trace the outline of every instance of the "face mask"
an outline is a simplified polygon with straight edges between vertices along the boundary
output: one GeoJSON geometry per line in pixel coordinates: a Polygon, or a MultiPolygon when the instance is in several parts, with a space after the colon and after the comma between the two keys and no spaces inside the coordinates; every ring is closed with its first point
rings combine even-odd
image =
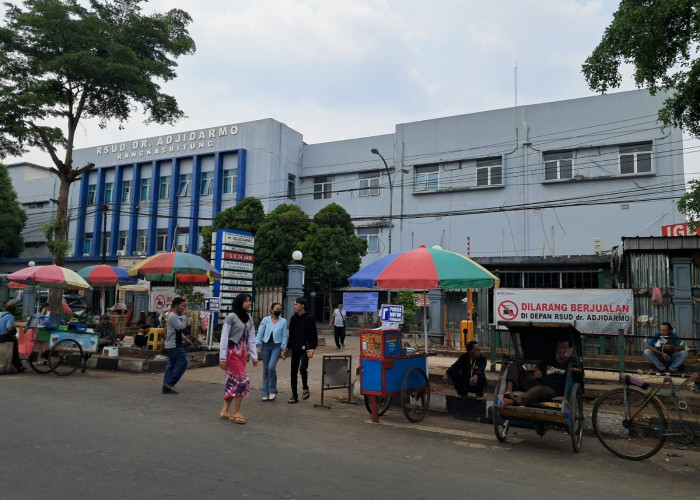
{"type": "Polygon", "coordinates": [[[278,317],[280,316],[282,311],[281,310],[279,311],[273,311],[274,316],[278,317]]]}

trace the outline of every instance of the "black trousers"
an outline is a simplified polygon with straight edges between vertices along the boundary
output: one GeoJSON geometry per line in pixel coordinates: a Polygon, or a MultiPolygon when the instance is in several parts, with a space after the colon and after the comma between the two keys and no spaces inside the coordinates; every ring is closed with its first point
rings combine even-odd
{"type": "Polygon", "coordinates": [[[292,350],[291,365],[291,381],[292,397],[298,400],[297,379],[297,373],[301,373],[302,385],[302,390],[308,390],[308,359],[306,350],[292,350]]]}
{"type": "Polygon", "coordinates": [[[15,334],[2,334],[0,337],[0,343],[13,342],[12,353],[12,362],[16,369],[22,369],[22,364],[19,355],[18,350],[17,339],[15,334]]]}
{"type": "Polygon", "coordinates": [[[336,346],[336,347],[340,348],[344,344],[345,338],[345,326],[334,326],[334,338],[336,346]]]}

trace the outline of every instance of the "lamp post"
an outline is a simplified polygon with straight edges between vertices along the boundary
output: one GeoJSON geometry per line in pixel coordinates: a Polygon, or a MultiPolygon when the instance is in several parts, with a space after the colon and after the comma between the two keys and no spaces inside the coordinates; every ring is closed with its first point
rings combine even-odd
{"type": "MultiPolygon", "coordinates": [[[[390,171],[386,161],[382,154],[378,150],[377,148],[372,148],[371,153],[379,156],[384,164],[387,173],[389,184],[390,195],[389,216],[388,250],[388,254],[392,254],[392,239],[393,217],[393,184],[390,171]]],[[[388,297],[387,301],[391,304],[391,290],[388,290],[387,297],[388,297]]]]}
{"type": "Polygon", "coordinates": [[[292,255],[294,263],[288,265],[288,276],[287,299],[285,314],[288,319],[294,314],[294,304],[297,298],[303,295],[303,289],[305,278],[305,267],[299,263],[303,257],[302,251],[295,250],[292,255]]]}
{"type": "Polygon", "coordinates": [[[376,148],[372,148],[371,153],[379,156],[383,162],[386,170],[389,182],[390,197],[389,216],[389,223],[388,246],[388,251],[390,255],[392,252],[392,237],[393,215],[393,184],[390,171],[386,161],[380,152],[376,148]]]}

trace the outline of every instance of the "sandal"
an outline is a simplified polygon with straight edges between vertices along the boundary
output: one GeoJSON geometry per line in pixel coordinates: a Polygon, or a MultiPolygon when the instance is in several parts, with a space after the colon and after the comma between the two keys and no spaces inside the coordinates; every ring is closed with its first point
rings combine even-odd
{"type": "Polygon", "coordinates": [[[219,418],[223,420],[230,420],[233,416],[233,414],[229,413],[222,413],[224,412],[220,413],[219,418]]]}
{"type": "Polygon", "coordinates": [[[246,424],[246,419],[239,413],[234,413],[229,419],[234,422],[238,424],[246,424]]]}
{"type": "Polygon", "coordinates": [[[302,399],[305,400],[309,399],[310,395],[310,393],[309,389],[304,389],[302,393],[302,399]]]}
{"type": "Polygon", "coordinates": [[[288,401],[289,404],[293,404],[298,403],[298,398],[294,397],[291,397],[288,401]]]}

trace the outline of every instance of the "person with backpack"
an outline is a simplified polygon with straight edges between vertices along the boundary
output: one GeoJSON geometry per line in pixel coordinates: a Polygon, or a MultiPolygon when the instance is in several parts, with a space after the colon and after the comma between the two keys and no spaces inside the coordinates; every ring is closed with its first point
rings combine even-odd
{"type": "Polygon", "coordinates": [[[26,369],[22,365],[21,361],[19,357],[15,324],[15,313],[17,305],[14,301],[10,301],[5,305],[5,310],[0,315],[0,343],[12,342],[12,363],[20,374],[22,372],[26,369]]]}

